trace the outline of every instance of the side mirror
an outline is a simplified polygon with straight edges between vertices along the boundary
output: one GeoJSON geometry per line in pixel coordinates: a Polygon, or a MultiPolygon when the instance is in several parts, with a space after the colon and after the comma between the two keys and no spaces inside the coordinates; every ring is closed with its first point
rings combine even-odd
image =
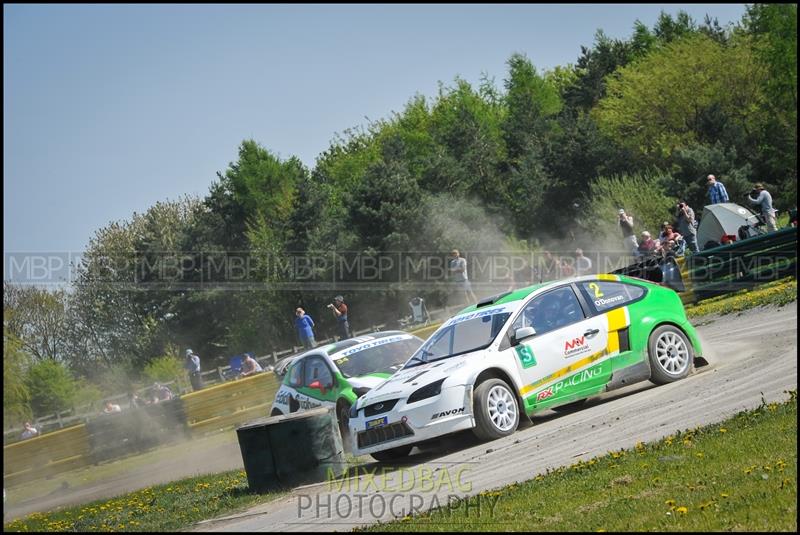
{"type": "Polygon", "coordinates": [[[523,340],[531,337],[536,334],[535,328],[529,326],[517,329],[514,333],[512,340],[512,345],[517,345],[523,340]]]}

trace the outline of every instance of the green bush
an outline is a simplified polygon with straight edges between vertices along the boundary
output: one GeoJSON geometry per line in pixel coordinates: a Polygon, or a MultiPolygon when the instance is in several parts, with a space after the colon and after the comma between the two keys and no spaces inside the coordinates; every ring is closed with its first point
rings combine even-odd
{"type": "Polygon", "coordinates": [[[631,175],[616,175],[608,177],[599,177],[591,182],[586,204],[588,208],[581,223],[585,230],[595,236],[595,242],[599,245],[605,243],[616,249],[622,250],[622,239],[618,224],[618,210],[621,208],[634,218],[634,229],[637,236],[646,229],[656,238],[662,222],[674,220],[672,209],[676,200],[666,195],[662,184],[672,178],[657,171],[647,171],[631,175]]]}
{"type": "Polygon", "coordinates": [[[169,347],[166,355],[154,359],[147,364],[143,371],[143,375],[148,381],[155,382],[162,382],[179,381],[184,374],[183,369],[183,361],[178,355],[176,348],[169,347]]]}
{"type": "Polygon", "coordinates": [[[72,408],[77,390],[75,380],[67,368],[59,362],[52,360],[46,360],[34,364],[29,368],[26,381],[30,395],[31,407],[36,415],[40,416],[72,408]]]}

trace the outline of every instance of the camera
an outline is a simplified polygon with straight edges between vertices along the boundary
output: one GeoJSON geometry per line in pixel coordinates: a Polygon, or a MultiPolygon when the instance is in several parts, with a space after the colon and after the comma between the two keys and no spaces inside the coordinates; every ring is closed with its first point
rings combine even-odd
{"type": "Polygon", "coordinates": [[[330,309],[334,308],[334,305],[333,304],[329,304],[328,303],[327,308],[332,308],[330,309]]]}

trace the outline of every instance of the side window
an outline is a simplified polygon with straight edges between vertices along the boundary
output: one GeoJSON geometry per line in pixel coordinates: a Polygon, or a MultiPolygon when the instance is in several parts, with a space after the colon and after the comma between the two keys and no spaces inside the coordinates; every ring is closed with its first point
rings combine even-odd
{"type": "Polygon", "coordinates": [[[511,331],[528,326],[532,326],[538,335],[561,328],[585,319],[582,309],[576,295],[570,286],[564,286],[539,296],[526,305],[515,321],[511,331]]]}
{"type": "Polygon", "coordinates": [[[305,374],[304,386],[308,387],[313,381],[319,381],[321,385],[327,388],[331,387],[333,384],[333,378],[326,362],[320,357],[310,357],[306,359],[305,368],[305,374]]]}
{"type": "Polygon", "coordinates": [[[637,300],[645,294],[645,289],[638,286],[617,282],[601,281],[589,281],[580,283],[578,285],[586,300],[596,313],[601,313],[617,307],[625,305],[637,300]]]}
{"type": "Polygon", "coordinates": [[[302,373],[304,365],[304,360],[300,360],[300,361],[293,363],[289,375],[288,384],[293,387],[298,387],[302,386],[303,380],[303,375],[302,373]]]}

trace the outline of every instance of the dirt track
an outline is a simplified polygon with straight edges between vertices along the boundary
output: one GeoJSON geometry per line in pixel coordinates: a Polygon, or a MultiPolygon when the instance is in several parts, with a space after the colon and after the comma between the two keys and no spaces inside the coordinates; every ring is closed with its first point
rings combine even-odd
{"type": "Polygon", "coordinates": [[[288,497],[256,507],[240,515],[201,523],[195,529],[214,531],[292,531],[349,530],[356,526],[391,520],[396,512],[403,513],[422,502],[423,509],[434,502],[434,494],[440,504],[446,504],[448,494],[470,495],[511,483],[530,479],[546,470],[623,448],[631,448],[639,441],[651,442],[675,431],[719,421],[744,409],[757,407],[765,397],[767,401],[786,400],[784,390],[797,389],[797,307],[794,303],[781,309],[759,309],[736,315],[700,319],[697,323],[702,340],[713,363],[685,380],[659,387],[644,383],[604,395],[590,402],[581,410],[556,416],[551,412],[535,418],[534,425],[498,441],[478,444],[467,435],[460,435],[444,450],[412,456],[405,470],[412,471],[427,467],[455,480],[461,468],[461,483],[472,486],[469,492],[453,491],[453,486],[439,485],[439,492],[422,490],[417,476],[415,490],[400,492],[384,491],[384,485],[399,485],[399,478],[362,478],[358,488],[352,483],[349,491],[332,490],[325,484],[298,489],[288,497]],[[412,494],[420,496],[416,503],[410,498],[412,494]],[[387,505],[381,515],[381,504],[387,505]]]}
{"type": "MultiPolygon", "coordinates": [[[[652,441],[675,431],[721,420],[743,409],[758,406],[763,395],[769,401],[786,399],[782,391],[797,388],[797,307],[795,303],[781,309],[759,309],[735,315],[699,319],[698,330],[713,364],[683,381],[660,387],[645,383],[607,394],[589,402],[581,411],[558,415],[550,411],[535,418],[533,426],[521,430],[508,438],[480,445],[467,433],[459,435],[435,451],[412,455],[407,470],[423,468],[444,469],[454,478],[462,468],[461,482],[471,484],[469,495],[517,481],[527,480],[546,470],[622,448],[632,448],[637,441],[652,441]]],[[[54,490],[47,495],[15,504],[10,500],[6,521],[21,515],[113,496],[145,487],[203,473],[211,473],[243,467],[235,433],[230,436],[173,447],[144,462],[120,461],[120,466],[102,481],[54,490]]],[[[298,490],[286,498],[256,507],[235,517],[203,523],[196,529],[230,531],[348,530],[355,526],[392,519],[391,511],[378,515],[356,508],[345,518],[339,518],[334,510],[328,517],[323,508],[317,516],[314,506],[298,512],[299,506],[330,494],[334,501],[340,492],[328,492],[327,484],[298,490]]],[[[411,494],[421,495],[428,506],[435,494],[445,503],[449,488],[443,487],[440,493],[410,491],[399,494],[396,510],[414,505],[403,501],[411,494]]],[[[377,492],[370,487],[369,495],[381,494],[387,501],[399,493],[377,492]]],[[[363,491],[350,490],[351,497],[363,491]]]]}

